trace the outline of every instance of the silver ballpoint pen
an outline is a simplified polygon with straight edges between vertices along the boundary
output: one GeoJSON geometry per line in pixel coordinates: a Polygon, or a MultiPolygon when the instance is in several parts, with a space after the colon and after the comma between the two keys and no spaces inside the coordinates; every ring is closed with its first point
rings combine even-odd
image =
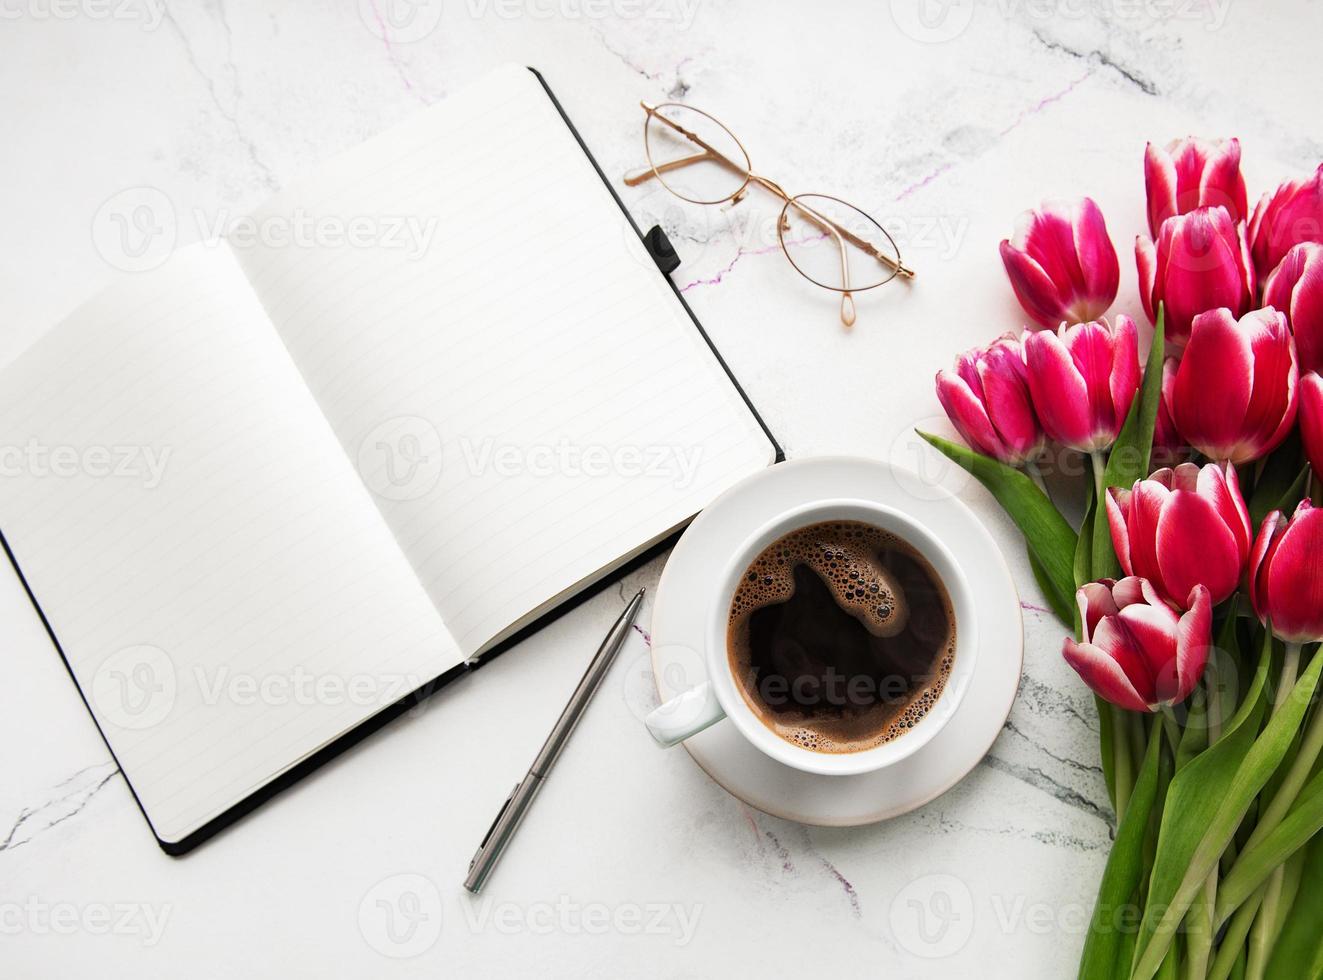
{"type": "Polygon", "coordinates": [[[517,830],[534,797],[561,753],[628,634],[643,600],[645,590],[640,589],[610,629],[552,730],[525,776],[513,789],[481,843],[470,864],[464,887],[475,894],[479,891],[517,830]]]}

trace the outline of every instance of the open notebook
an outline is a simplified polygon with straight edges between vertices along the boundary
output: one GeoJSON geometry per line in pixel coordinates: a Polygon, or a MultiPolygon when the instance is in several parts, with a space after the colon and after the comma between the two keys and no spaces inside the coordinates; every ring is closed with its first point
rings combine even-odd
{"type": "Polygon", "coordinates": [[[705,339],[536,72],[509,66],[301,180],[252,215],[251,227],[276,230],[302,220],[405,217],[433,230],[424,248],[403,246],[388,235],[279,245],[271,233],[181,249],[163,266],[111,287],[62,322],[0,374],[0,523],[7,549],[163,848],[180,854],[538,620],[670,536],[723,489],[779,458],[779,450],[705,339]]]}

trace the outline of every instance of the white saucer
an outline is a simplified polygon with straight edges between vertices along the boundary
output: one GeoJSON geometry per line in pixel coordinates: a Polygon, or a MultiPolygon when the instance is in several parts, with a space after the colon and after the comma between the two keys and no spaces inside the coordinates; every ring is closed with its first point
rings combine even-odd
{"type": "Polygon", "coordinates": [[[1018,594],[1004,559],[988,531],[961,501],[913,474],[878,461],[851,457],[818,457],[778,464],[731,488],[710,505],[688,528],[667,562],[657,590],[651,626],[653,672],[662,701],[706,678],[706,667],[693,652],[704,649],[706,613],[730,554],[761,526],[787,509],[813,500],[845,497],[875,501],[906,513],[927,525],[948,547],[973,584],[982,640],[972,681],[954,716],[932,741],[906,759],[877,772],[850,776],[818,775],[789,768],[760,752],[726,719],[682,743],[694,759],[722,788],[767,814],[807,824],[830,826],[858,826],[900,815],[931,801],[963,778],[984,757],[1007,718],[1019,683],[1023,653],[1023,628],[1018,594]]]}

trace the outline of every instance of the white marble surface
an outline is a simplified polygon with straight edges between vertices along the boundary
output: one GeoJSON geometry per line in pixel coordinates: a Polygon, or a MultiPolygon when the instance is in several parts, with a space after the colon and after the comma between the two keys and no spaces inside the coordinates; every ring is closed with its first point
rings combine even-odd
{"type": "MultiPolygon", "coordinates": [[[[829,299],[794,278],[769,244],[773,208],[753,197],[731,213],[678,206],[645,187],[624,196],[642,222],[664,217],[676,232],[687,296],[792,456],[841,451],[918,462],[911,426],[941,427],[930,379],[955,353],[1019,322],[995,252],[1018,211],[1045,196],[1088,193],[1100,200],[1123,258],[1121,308],[1138,314],[1129,243],[1142,224],[1142,144],[1188,132],[1242,136],[1251,195],[1323,158],[1316,97],[1323,5],[1302,3],[977,0],[927,5],[924,20],[910,0],[802,5],[704,0],[451,0],[409,11],[402,0],[339,0],[300,4],[170,3],[153,0],[3,0],[0,42],[4,151],[0,156],[0,355],[8,356],[115,273],[94,247],[101,207],[129,188],[155,187],[174,203],[180,243],[203,235],[195,216],[238,215],[293,178],[504,60],[539,66],[611,175],[641,161],[639,100],[681,96],[734,124],[758,165],[793,191],[831,191],[888,218],[920,278],[861,300],[859,327],[844,334],[829,299]]],[[[160,853],[12,573],[0,578],[0,976],[749,976],[813,964],[817,975],[1047,977],[1071,974],[1109,833],[1091,698],[1059,659],[1060,628],[1042,613],[1015,534],[976,485],[959,490],[995,530],[1028,601],[1025,677],[1011,718],[986,761],[958,787],[911,816],[855,831],[802,828],[750,811],[710,782],[683,753],[656,751],[638,722],[648,696],[642,640],[627,649],[490,888],[475,902],[459,890],[464,867],[501,798],[529,760],[621,598],[607,593],[350,753],[182,861],[160,853]],[[382,932],[381,909],[395,911],[400,932],[382,932]]],[[[660,560],[622,586],[655,584],[660,560]]]]}

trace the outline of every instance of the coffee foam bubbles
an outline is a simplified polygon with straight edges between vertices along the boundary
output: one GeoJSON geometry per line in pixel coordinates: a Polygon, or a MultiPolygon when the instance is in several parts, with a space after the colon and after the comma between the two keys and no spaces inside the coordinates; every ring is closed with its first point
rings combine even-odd
{"type": "Polygon", "coordinates": [[[731,621],[747,618],[762,607],[787,601],[794,593],[794,568],[803,565],[813,570],[832,593],[838,607],[850,613],[875,637],[892,637],[900,633],[907,624],[909,611],[904,592],[877,558],[882,551],[899,543],[896,537],[871,526],[855,522],[831,522],[812,525],[781,538],[757,557],[737,587],[731,606],[731,621]]]}
{"type": "Polygon", "coordinates": [[[745,699],[768,727],[789,742],[811,751],[831,753],[862,751],[895,739],[913,728],[937,703],[949,675],[955,652],[955,614],[934,570],[913,547],[896,536],[874,526],[854,521],[837,521],[806,526],[776,541],[757,556],[738,584],[731,602],[727,633],[732,667],[740,677],[745,699]],[[911,624],[911,602],[900,579],[882,560],[887,555],[905,555],[913,585],[916,570],[921,569],[930,606],[940,607],[945,617],[931,636],[926,675],[897,703],[882,702],[861,712],[828,717],[797,710],[774,712],[756,703],[748,688],[756,672],[752,667],[749,633],[752,616],[763,608],[788,602],[796,594],[795,569],[806,568],[826,587],[837,606],[879,640],[910,644],[929,627],[923,616],[911,624]]]}

